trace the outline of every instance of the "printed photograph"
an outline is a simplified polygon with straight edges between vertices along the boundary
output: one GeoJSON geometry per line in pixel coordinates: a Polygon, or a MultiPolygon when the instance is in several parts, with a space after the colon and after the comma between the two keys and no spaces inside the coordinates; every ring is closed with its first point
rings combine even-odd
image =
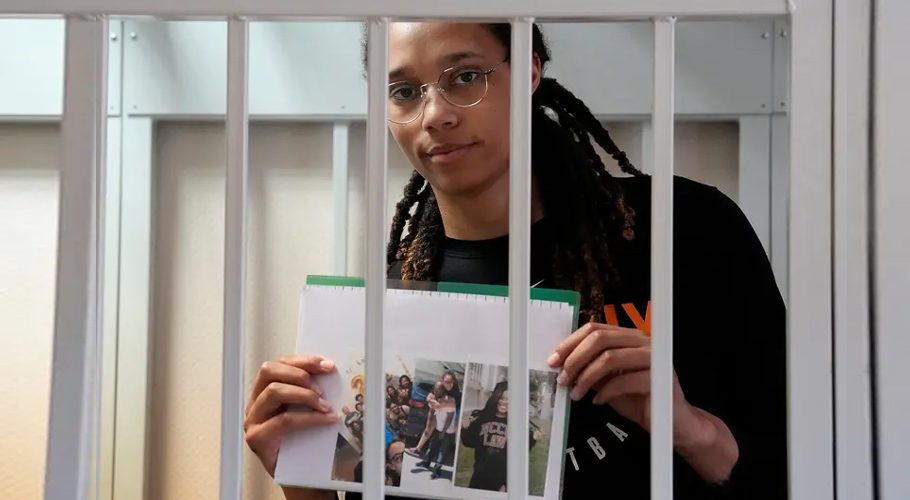
{"type": "MultiPolygon", "coordinates": [[[[353,367],[341,370],[347,381],[345,388],[348,393],[345,398],[346,402],[341,409],[343,416],[343,425],[337,439],[333,466],[332,479],[341,481],[362,482],[362,450],[364,419],[365,391],[362,359],[353,363],[353,367]]],[[[395,364],[395,373],[386,373],[385,430],[386,457],[385,482],[387,486],[399,486],[400,484],[405,445],[401,432],[406,428],[410,412],[413,387],[413,365],[405,362],[399,358],[395,364]]]]}
{"type": "MultiPolygon", "coordinates": [[[[505,492],[507,480],[507,451],[509,396],[507,367],[469,362],[465,378],[462,421],[459,441],[457,445],[457,464],[454,484],[460,487],[505,492]]],[[[556,373],[532,370],[530,374],[529,403],[529,495],[542,496],[544,492],[556,390],[556,373]]]]}
{"type": "MultiPolygon", "coordinates": [[[[419,359],[414,362],[414,375],[406,421],[397,429],[397,438],[405,444],[402,468],[402,484],[410,488],[418,487],[425,492],[445,493],[451,491],[458,429],[460,424],[462,388],[464,383],[465,363],[419,359]]],[[[388,394],[393,394],[390,387],[388,394]]]]}

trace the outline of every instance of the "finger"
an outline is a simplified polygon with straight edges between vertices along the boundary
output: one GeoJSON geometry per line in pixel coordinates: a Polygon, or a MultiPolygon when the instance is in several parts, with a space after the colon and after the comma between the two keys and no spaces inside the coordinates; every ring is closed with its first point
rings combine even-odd
{"type": "Polygon", "coordinates": [[[560,343],[556,348],[547,361],[550,366],[555,368],[562,365],[572,351],[585,339],[595,332],[600,331],[614,331],[621,332],[625,331],[632,332],[639,332],[638,330],[600,323],[591,322],[578,329],[560,343]]]}
{"type": "Polygon", "coordinates": [[[253,403],[258,397],[261,392],[272,382],[277,382],[309,388],[324,396],[324,391],[314,380],[310,373],[296,366],[284,363],[280,361],[271,360],[266,362],[261,366],[254,382],[250,397],[247,404],[246,412],[248,414],[253,403]]]}
{"type": "Polygon", "coordinates": [[[593,387],[602,385],[608,380],[622,373],[650,369],[650,346],[631,348],[620,348],[603,351],[579,373],[570,395],[573,400],[579,400],[593,387]]]}
{"type": "Polygon", "coordinates": [[[303,405],[323,413],[327,413],[331,411],[329,404],[314,391],[310,389],[278,382],[272,382],[263,390],[252,405],[246,419],[249,424],[255,424],[263,422],[271,418],[284,405],[303,405]]]}
{"type": "Polygon", "coordinates": [[[561,365],[571,351],[575,349],[580,342],[594,331],[598,329],[606,329],[612,326],[594,322],[589,322],[578,329],[560,342],[555,349],[547,361],[550,366],[555,368],[561,365]]]}
{"type": "Polygon", "coordinates": [[[568,354],[563,365],[563,371],[558,378],[559,384],[568,385],[574,383],[576,377],[591,361],[603,351],[611,349],[648,346],[651,342],[643,333],[637,330],[613,327],[609,329],[599,329],[591,332],[568,354]]]}
{"type": "Polygon", "coordinates": [[[599,390],[593,400],[593,404],[604,404],[620,396],[636,394],[639,395],[645,395],[650,394],[650,370],[642,370],[615,377],[606,382],[599,390]]]}
{"type": "MultiPolygon", "coordinates": [[[[278,444],[283,437],[289,432],[299,429],[332,424],[341,420],[337,413],[322,413],[311,411],[304,411],[290,410],[276,415],[264,422],[250,427],[245,433],[245,439],[250,449],[259,454],[271,449],[277,450],[278,444]]],[[[270,466],[274,468],[274,461],[276,457],[259,456],[265,462],[271,462],[270,466]]]]}
{"type": "Polygon", "coordinates": [[[280,362],[295,366],[315,375],[331,373],[335,370],[335,363],[331,360],[322,356],[298,354],[294,355],[284,356],[278,359],[280,362]]]}

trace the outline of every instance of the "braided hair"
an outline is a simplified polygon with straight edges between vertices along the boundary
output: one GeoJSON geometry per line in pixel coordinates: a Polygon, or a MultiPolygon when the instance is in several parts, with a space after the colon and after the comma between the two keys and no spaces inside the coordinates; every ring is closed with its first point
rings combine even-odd
{"type": "MultiPolygon", "coordinates": [[[[581,296],[581,322],[598,319],[610,292],[616,289],[620,278],[613,264],[613,252],[625,242],[634,239],[634,210],[626,204],[620,184],[606,169],[591,140],[592,139],[617,162],[622,171],[633,176],[644,175],[632,165],[627,156],[614,142],[608,132],[582,101],[553,78],[542,78],[532,100],[532,172],[536,179],[547,218],[553,221],[554,233],[552,276],[556,287],[577,290],[581,296]]],[[[442,219],[432,188],[415,169],[405,187],[402,199],[397,203],[387,250],[388,269],[401,262],[401,279],[434,281],[436,277],[439,249],[444,238],[442,219]]],[[[550,52],[540,28],[534,24],[532,49],[544,66],[550,59],[550,52]]],[[[510,48],[511,26],[508,22],[485,25],[508,52],[510,48]]]]}

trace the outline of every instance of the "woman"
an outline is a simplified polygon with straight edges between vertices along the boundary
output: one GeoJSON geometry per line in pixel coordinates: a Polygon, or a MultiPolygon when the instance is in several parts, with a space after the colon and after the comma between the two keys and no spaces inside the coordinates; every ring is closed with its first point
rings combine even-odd
{"type": "Polygon", "coordinates": [[[441,474],[443,464],[449,461],[450,453],[454,451],[455,445],[455,432],[457,428],[457,421],[455,401],[448,394],[442,382],[436,382],[432,395],[434,399],[432,415],[435,422],[432,434],[428,441],[429,449],[424,459],[415,465],[432,471],[431,479],[437,479],[441,474]]]}
{"type": "MultiPolygon", "coordinates": [[[[507,380],[497,383],[483,408],[475,411],[463,423],[464,429],[461,434],[461,441],[464,446],[474,449],[474,461],[472,475],[468,487],[478,489],[497,491],[506,491],[507,447],[508,428],[507,424],[509,405],[507,380]]],[[[531,428],[529,438],[529,446],[533,448],[539,436],[531,428]]]]}
{"type": "Polygon", "coordinates": [[[415,457],[422,457],[425,446],[436,430],[436,417],[435,412],[437,404],[436,389],[441,389],[443,395],[449,397],[455,401],[456,407],[455,417],[457,418],[460,407],[461,399],[461,392],[454,372],[449,370],[444,373],[440,379],[434,386],[434,390],[428,394],[427,399],[428,412],[424,431],[421,436],[417,445],[406,450],[406,453],[415,457]]]}
{"type": "MultiPolygon", "coordinates": [[[[559,383],[571,388],[572,404],[566,447],[563,498],[601,497],[607,489],[615,499],[649,498],[650,338],[650,179],[637,171],[585,104],[554,80],[542,77],[550,53],[538,28],[534,29],[532,76],[532,205],[531,282],[543,287],[573,289],[581,293],[580,328],[554,349],[549,364],[560,369],[559,383]],[[631,177],[611,176],[596,151],[595,142],[631,177]]],[[[738,206],[715,189],[677,177],[674,183],[674,366],[673,429],[675,491],[678,498],[786,498],[785,310],[764,250],[738,206]]],[[[389,105],[390,131],[415,170],[394,215],[388,252],[389,276],[403,279],[507,284],[509,144],[510,28],[508,24],[396,23],[390,26],[389,47],[390,76],[389,105]]],[[[258,374],[247,411],[246,440],[271,474],[281,436],[292,429],[329,423],[336,419],[309,384],[310,376],[334,371],[334,363],[319,356],[293,356],[265,364],[258,374]],[[286,403],[302,403],[321,411],[290,415],[280,412],[286,403]],[[262,391],[272,383],[282,384],[279,390],[262,391]]],[[[286,489],[287,498],[331,498],[333,493],[286,489]]]]}

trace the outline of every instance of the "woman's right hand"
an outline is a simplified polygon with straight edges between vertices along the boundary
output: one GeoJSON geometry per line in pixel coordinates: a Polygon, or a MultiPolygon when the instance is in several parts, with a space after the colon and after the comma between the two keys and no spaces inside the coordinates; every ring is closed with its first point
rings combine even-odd
{"type": "Polygon", "coordinates": [[[246,443],[258,457],[270,476],[274,476],[279,447],[283,437],[293,430],[338,422],[339,417],[322,397],[323,391],[314,380],[314,376],[332,373],[335,369],[334,362],[323,357],[311,355],[293,355],[265,362],[260,368],[256,376],[251,395],[246,406],[244,428],[246,443]],[[309,408],[314,411],[287,411],[289,405],[298,405],[309,408]]]}

